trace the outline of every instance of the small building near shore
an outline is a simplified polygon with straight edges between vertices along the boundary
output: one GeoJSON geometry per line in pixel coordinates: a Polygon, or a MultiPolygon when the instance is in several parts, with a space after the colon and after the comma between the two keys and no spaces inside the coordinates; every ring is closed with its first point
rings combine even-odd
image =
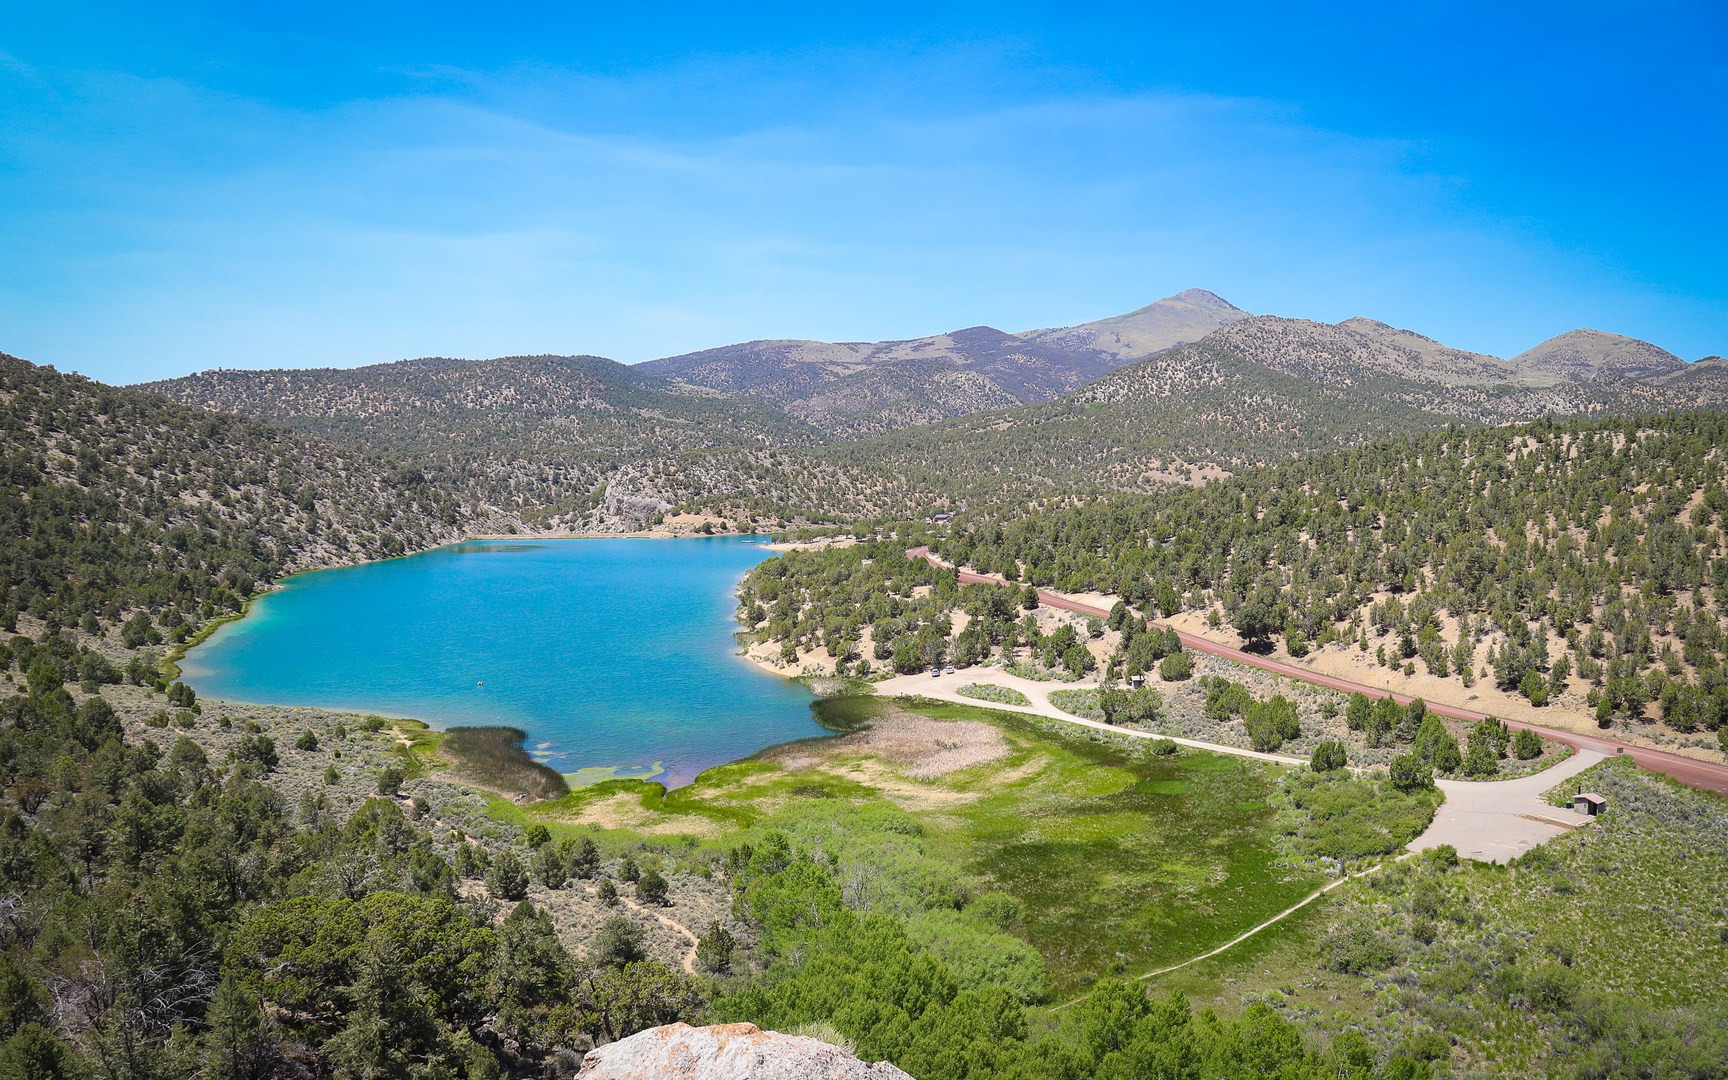
{"type": "Polygon", "coordinates": [[[1582,792],[1575,795],[1573,801],[1573,808],[1575,812],[1591,816],[1598,816],[1606,806],[1606,798],[1600,794],[1591,792],[1582,792]]]}

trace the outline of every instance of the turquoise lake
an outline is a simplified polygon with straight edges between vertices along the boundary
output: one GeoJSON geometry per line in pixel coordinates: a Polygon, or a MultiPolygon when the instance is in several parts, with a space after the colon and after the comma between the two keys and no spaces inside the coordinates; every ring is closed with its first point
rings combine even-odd
{"type": "Polygon", "coordinates": [[[788,740],[823,734],[810,713],[811,696],[801,686],[760,671],[736,656],[733,589],[740,576],[772,553],[738,538],[474,541],[390,561],[296,575],[254,603],[247,617],[221,628],[182,662],[183,678],[203,697],[264,704],[313,706],[420,719],[438,727],[503,724],[525,730],[529,752],[561,772],[608,767],[680,787],[704,769],[788,740]]]}

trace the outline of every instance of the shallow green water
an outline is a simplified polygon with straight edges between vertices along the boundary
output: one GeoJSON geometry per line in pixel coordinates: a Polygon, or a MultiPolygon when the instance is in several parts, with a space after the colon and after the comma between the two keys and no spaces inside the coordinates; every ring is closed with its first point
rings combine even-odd
{"type": "Polygon", "coordinates": [[[701,770],[780,742],[819,734],[805,689],[754,669],[735,655],[732,588],[743,572],[770,553],[736,538],[470,542],[396,560],[294,576],[280,590],[260,598],[245,619],[222,628],[185,658],[183,676],[203,696],[258,703],[311,705],[418,718],[439,726],[505,723],[526,730],[530,752],[564,773],[609,768],[683,785],[701,770]]]}

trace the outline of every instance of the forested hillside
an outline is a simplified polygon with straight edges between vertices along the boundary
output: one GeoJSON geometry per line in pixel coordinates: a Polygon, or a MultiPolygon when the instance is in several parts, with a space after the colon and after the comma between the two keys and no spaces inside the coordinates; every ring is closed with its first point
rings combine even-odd
{"type": "Polygon", "coordinates": [[[183,636],[211,616],[233,612],[251,592],[293,570],[392,556],[445,542],[482,523],[505,524],[476,501],[453,494],[412,466],[389,465],[355,450],[342,450],[264,422],[171,404],[144,392],[109,387],[0,355],[0,478],[0,621],[11,631],[20,612],[54,626],[78,626],[93,634],[112,630],[146,612],[128,637],[183,636]]]}
{"type": "Polygon", "coordinates": [[[822,449],[822,456],[857,470],[907,477],[920,489],[945,493],[975,504],[1003,495],[1073,494],[1090,490],[1143,491],[1188,479],[1407,432],[1442,428],[1448,418],[1394,400],[1371,376],[1335,388],[1227,357],[1203,343],[1167,351],[1122,369],[1058,401],[974,416],[822,449]]]}
{"type": "Polygon", "coordinates": [[[822,448],[816,454],[857,474],[901,477],[929,503],[936,494],[978,506],[1005,495],[1030,498],[1104,492],[1143,492],[1294,457],[1464,424],[1490,424],[1605,413],[1619,415],[1681,406],[1717,408],[1728,402],[1728,384],[1708,370],[1679,369],[1635,359],[1662,352],[1645,343],[1610,335],[1566,334],[1545,356],[1564,352],[1564,339],[1613,339],[1598,348],[1598,365],[1559,374],[1448,348],[1426,338],[1362,318],[1335,325],[1261,316],[1235,321],[1200,340],[1130,363],[1056,401],[975,415],[822,448]]]}
{"type": "MultiPolygon", "coordinates": [[[[710,447],[785,447],[814,445],[820,433],[768,406],[702,391],[677,391],[622,364],[596,357],[534,356],[482,361],[425,359],[353,369],[214,371],[140,387],[183,403],[262,418],[436,473],[445,485],[510,511],[556,515],[577,526],[603,523],[583,520],[602,503],[618,469],[710,447]]],[[[652,500],[652,494],[623,482],[613,494],[614,509],[630,511],[619,499],[652,500]]],[[[627,527],[637,527],[657,506],[634,514],[627,527]]]]}
{"type": "MultiPolygon", "coordinates": [[[[1482,677],[1539,705],[1572,692],[1603,724],[1663,722],[1673,732],[1717,731],[1728,721],[1728,686],[1719,593],[1728,576],[1723,514],[1728,511],[1728,416],[1686,413],[1624,420],[1548,422],[1509,428],[1450,429],[1248,471],[1198,489],[1096,500],[1044,509],[1004,503],[962,514],[945,530],[901,531],[905,540],[928,537],[934,549],[955,564],[1043,587],[1115,594],[1155,618],[1198,612],[1257,646],[1303,656],[1318,648],[1351,649],[1388,666],[1423,670],[1469,687],[1482,677]]],[[[830,617],[849,619],[868,608],[861,597],[834,594],[846,573],[836,566],[787,562],[782,574],[807,568],[821,577],[823,602],[832,608],[763,625],[772,641],[806,636],[830,617]]],[[[873,582],[884,571],[859,564],[856,581],[873,582]]],[[[913,622],[947,626],[933,610],[913,622]]]]}
{"type": "Polygon", "coordinates": [[[0,1076],[50,1080],[82,1078],[471,1077],[571,1075],[582,1047],[697,1013],[707,990],[698,980],[646,956],[641,928],[621,917],[577,939],[579,956],[562,942],[546,910],[523,901],[532,864],[539,882],[617,873],[589,844],[518,846],[521,833],[467,820],[495,835],[475,844],[448,820],[462,805],[423,783],[405,798],[395,736],[318,720],[293,745],[275,740],[251,720],[204,712],[190,699],[161,733],[124,724],[109,696],[134,709],[133,692],[86,684],[75,698],[55,657],[56,636],[0,654],[0,677],[27,668],[27,684],[0,703],[0,1076]]]}

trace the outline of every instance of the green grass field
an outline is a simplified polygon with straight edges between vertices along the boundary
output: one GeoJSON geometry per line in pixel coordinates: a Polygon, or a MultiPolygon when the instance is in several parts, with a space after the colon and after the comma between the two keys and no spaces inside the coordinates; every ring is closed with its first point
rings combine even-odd
{"type": "MultiPolygon", "coordinates": [[[[524,809],[504,803],[498,812],[520,821],[541,820],[558,827],[594,829],[617,844],[688,830],[706,851],[722,850],[743,836],[778,828],[796,837],[815,835],[813,822],[877,804],[906,810],[918,825],[917,852],[874,853],[876,872],[893,878],[901,861],[921,861],[955,875],[962,895],[1000,889],[1020,901],[1022,916],[1012,929],[1046,957],[1053,995],[1072,992],[1107,974],[1144,972],[1215,946],[1307,895],[1323,878],[1282,863],[1273,834],[1276,767],[1196,750],[1161,756],[1126,738],[1070,731],[1053,722],[971,706],[925,701],[842,698],[819,703],[824,723],[836,731],[855,731],[885,710],[911,709],[924,718],[988,722],[1007,738],[1008,756],[927,781],[909,780],[834,741],[814,740],[800,746],[801,768],[757,758],[708,770],[687,787],[668,793],[655,783],[611,781],[524,809]]],[[[833,850],[846,846],[846,829],[832,826],[821,841],[833,850]]],[[[944,904],[948,891],[927,884],[906,886],[944,904]]]]}
{"type": "MultiPolygon", "coordinates": [[[[984,984],[1010,971],[1020,999],[1060,1009],[1102,976],[1137,977],[1200,955],[1308,896],[1341,857],[1358,871],[1394,852],[1431,815],[1435,793],[1398,794],[1373,778],[1295,773],[1255,761],[1189,750],[1159,755],[1149,744],[1031,716],[921,699],[835,698],[819,706],[830,729],[854,733],[900,725],[948,741],[929,720],[988,723],[1005,754],[929,780],[916,780],[856,735],[810,740],[710,771],[673,793],[645,781],[613,781],[526,808],[500,802],[498,815],[593,833],[610,849],[653,847],[670,866],[711,873],[738,844],[762,845],[775,832],[828,864],[850,907],[891,916],[984,984]],[[1009,896],[1012,918],[996,924],[1038,951],[1043,968],[980,937],[1001,905],[990,893],[1009,896]]],[[[1728,1040],[1728,998],[1719,979],[1728,959],[1728,802],[1668,785],[1619,760],[1585,775],[1612,807],[1597,825],[1543,845],[1508,869],[1421,856],[1388,863],[1225,952],[1143,981],[1156,998],[1180,989],[1193,1004],[1233,1018],[1260,1001],[1319,1033],[1361,1030],[1378,1046],[1485,1074],[1614,1073],[1614,1063],[1709,1061],[1728,1040]]]]}
{"type": "Polygon", "coordinates": [[[1325,897],[1270,928],[1220,954],[1145,980],[1144,984],[1154,997],[1162,998],[1179,989],[1196,1008],[1210,1007],[1227,1017],[1236,1017],[1252,1003],[1264,1000],[1290,1015],[1313,1019],[1340,1013],[1359,1014],[1367,1008],[1368,988],[1361,978],[1327,971],[1319,963],[1320,942],[1335,916],[1325,897]]]}
{"type": "MultiPolygon", "coordinates": [[[[1304,897],[1322,880],[1283,865],[1272,841],[1275,769],[1245,759],[1194,751],[1156,758],[1123,739],[1058,737],[1036,721],[997,718],[1016,746],[1010,758],[949,777],[949,786],[978,796],[930,822],[932,847],[1024,903],[1024,934],[1046,957],[1056,993],[1084,986],[1104,974],[1136,974],[1204,952],[1304,897]]],[[[920,709],[930,716],[972,717],[977,710],[951,706],[920,709]]]]}
{"type": "Polygon", "coordinates": [[[1728,993],[1721,981],[1728,954],[1728,800],[1678,787],[1619,758],[1582,774],[1587,787],[1607,793],[1611,809],[1593,826],[1553,840],[1506,867],[1469,863],[1446,867],[1414,857],[1342,887],[1277,927],[1219,956],[1147,981],[1155,995],[1179,988],[1194,1002],[1230,1015],[1259,999],[1323,1029],[1361,1028],[1389,1047],[1430,1034],[1453,1046],[1452,1062],[1462,1075],[1721,1075],[1728,1044],[1728,993]]]}

